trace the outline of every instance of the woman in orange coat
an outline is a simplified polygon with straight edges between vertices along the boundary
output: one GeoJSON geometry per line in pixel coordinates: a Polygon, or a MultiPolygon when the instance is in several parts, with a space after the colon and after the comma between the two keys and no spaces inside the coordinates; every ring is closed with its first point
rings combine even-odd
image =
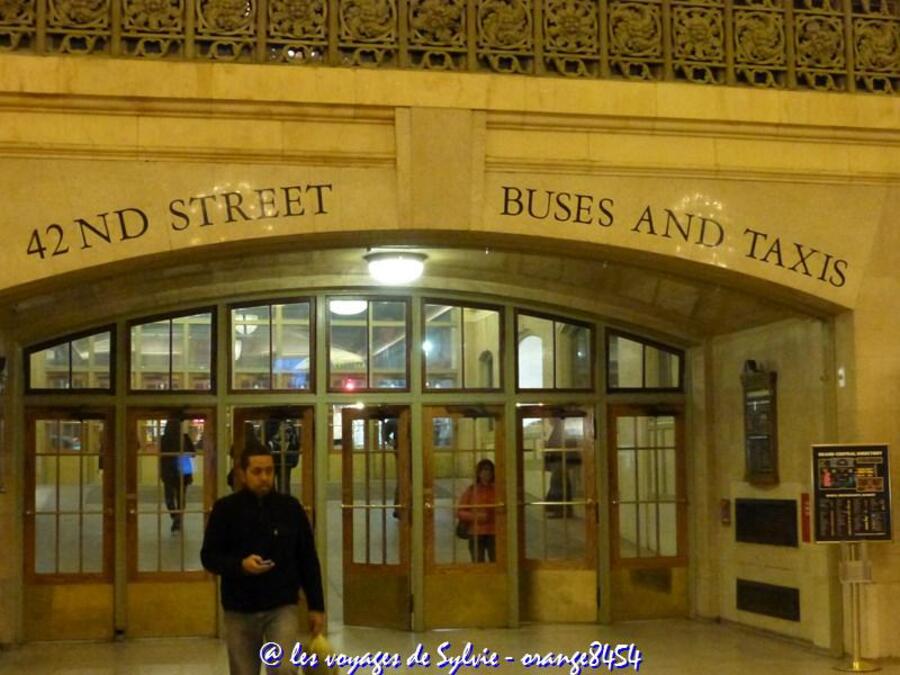
{"type": "Polygon", "coordinates": [[[473,562],[495,562],[496,558],[495,540],[496,536],[495,523],[495,506],[496,502],[495,483],[495,465],[490,459],[483,459],[476,465],[476,481],[466,489],[460,498],[457,514],[458,519],[467,525],[470,536],[468,540],[471,558],[473,562]]]}

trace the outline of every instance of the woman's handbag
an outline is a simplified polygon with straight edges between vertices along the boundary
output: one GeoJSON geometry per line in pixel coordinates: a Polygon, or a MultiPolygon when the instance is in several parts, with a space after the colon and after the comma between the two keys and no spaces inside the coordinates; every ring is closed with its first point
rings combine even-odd
{"type": "Polygon", "coordinates": [[[455,532],[456,537],[465,540],[467,540],[471,538],[470,526],[468,522],[458,519],[455,532]]]}

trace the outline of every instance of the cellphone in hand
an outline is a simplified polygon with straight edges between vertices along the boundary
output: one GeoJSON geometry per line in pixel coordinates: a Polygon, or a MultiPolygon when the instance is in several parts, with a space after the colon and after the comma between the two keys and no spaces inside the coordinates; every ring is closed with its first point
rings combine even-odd
{"type": "Polygon", "coordinates": [[[274,566],[274,561],[270,559],[265,559],[260,562],[261,565],[268,566],[274,566]]]}

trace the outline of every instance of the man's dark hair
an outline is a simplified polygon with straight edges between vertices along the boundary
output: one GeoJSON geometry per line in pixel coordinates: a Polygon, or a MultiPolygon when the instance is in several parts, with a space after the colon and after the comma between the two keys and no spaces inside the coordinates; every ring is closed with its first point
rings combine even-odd
{"type": "Polygon", "coordinates": [[[246,470],[249,464],[249,458],[252,456],[272,456],[270,448],[262,443],[261,443],[252,426],[248,424],[245,429],[245,446],[240,458],[240,466],[242,470],[246,470]]]}

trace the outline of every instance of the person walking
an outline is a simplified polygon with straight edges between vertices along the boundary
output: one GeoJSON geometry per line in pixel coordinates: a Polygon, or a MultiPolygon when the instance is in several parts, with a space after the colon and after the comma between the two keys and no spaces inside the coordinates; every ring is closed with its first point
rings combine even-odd
{"type": "Polygon", "coordinates": [[[159,463],[161,479],[164,487],[164,499],[171,518],[171,532],[174,533],[182,529],[185,501],[187,489],[193,482],[193,457],[195,453],[195,447],[189,435],[181,432],[181,419],[176,416],[170,416],[167,420],[160,442],[159,463]]]}
{"type": "Polygon", "coordinates": [[[299,635],[298,602],[301,587],[307,601],[310,634],[316,637],[325,631],[325,615],[321,571],[310,524],[301,504],[294,497],[274,491],[275,464],[270,449],[260,443],[246,448],[240,459],[244,482],[242,489],[216,501],[207,524],[201,551],[201,560],[205,569],[221,577],[221,599],[225,614],[225,634],[231,675],[258,675],[261,662],[259,652],[264,642],[277,642],[285,651],[280,667],[268,669],[270,673],[296,673],[288,658],[299,635]]]}

